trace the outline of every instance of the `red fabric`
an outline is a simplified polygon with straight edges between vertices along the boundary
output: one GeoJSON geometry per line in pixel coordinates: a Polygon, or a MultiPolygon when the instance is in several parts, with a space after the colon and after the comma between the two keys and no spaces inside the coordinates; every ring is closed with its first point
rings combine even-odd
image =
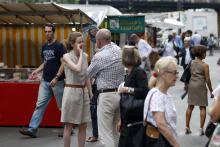
{"type": "MultiPolygon", "coordinates": [[[[39,83],[25,83],[13,82],[15,83],[0,82],[0,126],[28,126],[29,122],[34,111],[38,93],[39,83]]],[[[49,126],[53,127],[61,126],[60,119],[60,112],[58,108],[57,107],[55,98],[52,98],[47,108],[42,121],[41,126],[49,126]]]]}

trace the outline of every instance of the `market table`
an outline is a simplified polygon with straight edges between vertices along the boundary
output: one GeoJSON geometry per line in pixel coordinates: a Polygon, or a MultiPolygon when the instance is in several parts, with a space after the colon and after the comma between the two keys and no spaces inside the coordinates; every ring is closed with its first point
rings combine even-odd
{"type": "MultiPolygon", "coordinates": [[[[38,93],[39,83],[40,82],[0,82],[0,100],[1,98],[0,105],[0,126],[26,126],[28,125],[35,107],[36,102],[38,93]]],[[[52,98],[47,108],[43,119],[41,125],[42,126],[58,127],[61,126],[60,119],[60,112],[58,108],[57,107],[55,98],[52,98]]]]}

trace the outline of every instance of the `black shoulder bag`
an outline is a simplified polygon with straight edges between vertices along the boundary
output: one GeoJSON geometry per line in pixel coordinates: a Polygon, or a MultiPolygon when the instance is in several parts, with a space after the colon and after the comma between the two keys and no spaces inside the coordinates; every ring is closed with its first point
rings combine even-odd
{"type": "MultiPolygon", "coordinates": [[[[135,142],[134,144],[134,147],[146,147],[144,146],[148,147],[149,146],[145,143],[147,143],[146,132],[146,121],[144,121],[142,126],[140,128],[138,132],[138,134],[137,132],[134,138],[135,142]]],[[[150,106],[150,102],[149,102],[148,107],[148,109],[146,117],[148,116],[149,106],[150,106]]],[[[152,94],[149,101],[150,101],[151,101],[151,99],[154,93],[152,93],[152,94]]]]}
{"type": "Polygon", "coordinates": [[[185,69],[180,79],[180,81],[181,81],[185,83],[189,83],[191,76],[191,71],[190,70],[191,66],[191,62],[190,62],[185,69]]]}

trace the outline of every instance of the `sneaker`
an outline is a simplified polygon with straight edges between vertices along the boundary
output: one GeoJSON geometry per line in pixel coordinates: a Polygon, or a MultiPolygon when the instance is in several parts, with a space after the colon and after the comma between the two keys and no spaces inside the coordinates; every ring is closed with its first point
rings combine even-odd
{"type": "Polygon", "coordinates": [[[36,138],[36,134],[35,134],[32,132],[28,130],[26,130],[22,129],[24,130],[19,130],[19,133],[23,135],[28,136],[32,138],[36,138]]]}
{"type": "Polygon", "coordinates": [[[199,131],[199,135],[202,136],[204,135],[204,132],[202,128],[200,128],[199,131]]]}
{"type": "Polygon", "coordinates": [[[186,128],[185,131],[186,136],[187,135],[192,133],[193,132],[189,129],[191,128],[186,128]]]}

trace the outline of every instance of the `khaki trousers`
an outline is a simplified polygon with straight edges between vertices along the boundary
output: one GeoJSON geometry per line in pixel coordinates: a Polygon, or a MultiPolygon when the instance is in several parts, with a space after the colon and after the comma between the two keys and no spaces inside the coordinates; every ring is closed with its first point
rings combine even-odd
{"type": "Polygon", "coordinates": [[[118,93],[116,92],[108,92],[104,93],[100,93],[99,98],[97,110],[98,124],[98,131],[100,140],[104,147],[118,147],[119,135],[119,134],[116,130],[116,125],[118,122],[120,118],[119,106],[120,102],[120,97],[118,93]]]}

